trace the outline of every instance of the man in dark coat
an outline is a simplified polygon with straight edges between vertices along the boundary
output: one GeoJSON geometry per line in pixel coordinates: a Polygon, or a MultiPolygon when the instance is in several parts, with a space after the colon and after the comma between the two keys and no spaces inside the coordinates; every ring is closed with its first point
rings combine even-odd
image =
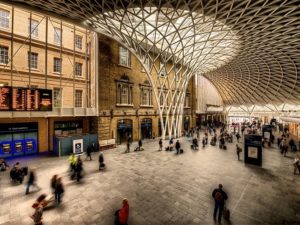
{"type": "Polygon", "coordinates": [[[177,140],[175,146],[176,150],[176,154],[179,154],[180,152],[180,145],[179,140],[177,140]]]}
{"type": "Polygon", "coordinates": [[[212,197],[214,198],[215,202],[214,214],[213,215],[215,221],[216,219],[217,213],[219,210],[218,218],[218,222],[221,222],[222,214],[224,208],[225,200],[229,199],[228,198],[227,194],[224,192],[222,188],[223,188],[222,184],[219,184],[219,187],[215,189],[214,190],[212,193],[212,197]]]}

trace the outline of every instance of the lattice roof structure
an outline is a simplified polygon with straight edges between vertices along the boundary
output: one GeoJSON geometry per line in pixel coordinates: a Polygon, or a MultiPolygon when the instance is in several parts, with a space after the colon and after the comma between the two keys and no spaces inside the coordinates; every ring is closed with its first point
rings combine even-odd
{"type": "Polygon", "coordinates": [[[204,75],[217,87],[220,92],[225,104],[232,104],[279,103],[284,102],[299,103],[300,97],[300,82],[298,78],[300,63],[300,0],[226,0],[220,1],[216,0],[186,1],[139,1],[129,0],[125,1],[117,0],[110,1],[84,0],[50,0],[46,1],[40,0],[12,0],[12,2],[27,4],[37,8],[56,13],[80,22],[84,22],[103,32],[119,38],[132,48],[138,51],[137,45],[141,42],[147,44],[151,43],[152,47],[178,56],[178,62],[183,56],[187,64],[191,69],[204,75]],[[220,32],[214,40],[214,34],[216,30],[220,32]]]}
{"type": "MultiPolygon", "coordinates": [[[[55,13],[92,28],[115,39],[122,43],[132,51],[144,65],[152,86],[156,89],[160,86],[160,91],[153,92],[157,101],[163,95],[170,100],[168,104],[164,102],[160,116],[164,112],[169,115],[182,114],[184,97],[188,81],[195,74],[201,74],[211,81],[219,91],[225,105],[240,105],[293,103],[298,105],[300,101],[300,81],[299,77],[300,65],[300,0],[182,0],[176,1],[154,0],[150,1],[136,0],[46,0],[12,0],[7,2],[55,13]],[[181,75],[179,81],[175,83],[175,78],[167,78],[172,70],[181,75]],[[175,87],[176,91],[163,92],[163,87],[175,87]],[[159,59],[163,66],[157,67],[154,62],[159,59]],[[175,65],[171,68],[167,67],[166,63],[171,61],[175,65]],[[166,75],[164,79],[160,78],[161,71],[166,75]]],[[[180,122],[180,118],[172,118],[171,124],[180,122]]]]}

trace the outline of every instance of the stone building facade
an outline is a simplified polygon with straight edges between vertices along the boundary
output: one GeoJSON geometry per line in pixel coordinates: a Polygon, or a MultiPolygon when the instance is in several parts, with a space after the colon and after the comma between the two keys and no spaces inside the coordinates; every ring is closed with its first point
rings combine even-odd
{"type": "Polygon", "coordinates": [[[8,126],[8,130],[3,129],[0,133],[0,142],[22,140],[28,137],[36,140],[39,153],[53,150],[53,138],[55,134],[65,135],[74,134],[88,133],[90,125],[90,116],[97,116],[96,87],[96,75],[94,65],[95,58],[94,45],[96,38],[95,33],[73,24],[45,15],[36,12],[13,6],[0,3],[0,87],[24,88],[32,90],[39,89],[43,89],[52,90],[52,111],[16,111],[0,110],[0,128],[8,126]],[[15,130],[11,133],[9,130],[15,130]]]}
{"type": "MultiPolygon", "coordinates": [[[[94,124],[99,124],[95,127],[98,131],[100,141],[112,139],[115,139],[117,144],[124,143],[130,136],[133,141],[141,139],[147,139],[160,136],[161,134],[160,121],[158,111],[158,104],[154,97],[153,91],[146,73],[144,72],[143,67],[139,60],[132,54],[128,51],[129,58],[127,63],[123,47],[117,42],[103,35],[98,35],[99,57],[99,97],[98,101],[99,107],[99,116],[95,119],[94,124]],[[128,101],[122,98],[128,94],[128,101]]],[[[195,125],[195,121],[194,102],[196,101],[195,90],[195,83],[193,78],[189,83],[187,92],[182,125],[184,129],[189,129],[195,125]]],[[[162,103],[165,99],[158,99],[162,103]]],[[[158,68],[160,62],[156,62],[158,68]]]]}

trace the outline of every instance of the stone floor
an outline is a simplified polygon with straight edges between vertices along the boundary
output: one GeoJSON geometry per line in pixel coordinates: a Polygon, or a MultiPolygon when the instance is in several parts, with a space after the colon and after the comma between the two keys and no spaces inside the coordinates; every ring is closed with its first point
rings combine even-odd
{"type": "MultiPolygon", "coordinates": [[[[228,151],[220,150],[216,147],[210,146],[194,151],[190,150],[190,140],[182,137],[181,142],[185,152],[181,155],[174,155],[174,152],[157,152],[158,146],[157,142],[144,143],[145,151],[124,154],[125,146],[104,152],[107,169],[102,172],[98,172],[97,153],[93,155],[94,161],[83,161],[86,175],[80,184],[70,180],[67,173],[68,165],[67,158],[34,157],[18,159],[22,164],[37,167],[38,184],[43,190],[24,195],[25,189],[24,185],[11,185],[8,172],[0,172],[0,224],[34,224],[29,217],[33,212],[31,206],[38,195],[50,192],[50,178],[55,174],[62,175],[66,191],[61,205],[44,211],[44,224],[89,224],[113,225],[113,212],[121,207],[121,202],[124,197],[129,198],[130,208],[129,225],[172,225],[214,224],[212,217],[212,211],[214,204],[211,194],[212,190],[221,182],[229,196],[227,205],[231,212],[231,225],[258,224],[300,224],[300,175],[293,175],[293,154],[289,153],[288,157],[283,157],[276,148],[263,149],[263,168],[245,165],[243,161],[237,161],[234,144],[228,144],[228,151]]],[[[137,145],[133,144],[132,148],[137,145]]]]}

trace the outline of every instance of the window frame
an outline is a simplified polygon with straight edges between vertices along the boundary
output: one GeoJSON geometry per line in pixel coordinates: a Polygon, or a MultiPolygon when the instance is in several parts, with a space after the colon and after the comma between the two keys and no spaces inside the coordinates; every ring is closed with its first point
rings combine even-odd
{"type": "Polygon", "coordinates": [[[28,25],[28,34],[32,36],[31,37],[37,38],[39,35],[39,29],[38,31],[39,22],[38,20],[30,19],[29,17],[28,22],[29,22],[28,25]],[[32,23],[32,22],[36,22],[36,26],[34,27],[32,23]],[[31,27],[31,31],[30,29],[31,27]]]}
{"type": "Polygon", "coordinates": [[[29,52],[28,50],[28,68],[32,69],[36,69],[37,71],[38,67],[38,53],[34,52],[29,52]],[[35,60],[33,56],[36,56],[36,58],[35,60]]]}
{"type": "Polygon", "coordinates": [[[131,56],[130,51],[126,48],[120,45],[119,48],[119,65],[122,66],[126,67],[131,68],[131,56]]]}
{"type": "Polygon", "coordinates": [[[9,11],[5,9],[0,8],[0,28],[5,29],[9,29],[10,27],[10,11],[9,11]],[[7,13],[7,15],[6,16],[3,14],[7,13]],[[5,26],[2,26],[3,25],[5,26]]]}
{"type": "Polygon", "coordinates": [[[129,80],[125,80],[121,78],[120,80],[116,80],[116,106],[127,106],[132,107],[133,105],[133,83],[129,82],[129,80]],[[122,97],[122,91],[125,86],[127,89],[127,100],[124,104],[122,97]]]}
{"type": "Polygon", "coordinates": [[[61,44],[62,42],[62,30],[60,28],[54,27],[54,35],[53,39],[54,38],[53,40],[55,44],[61,44]],[[57,32],[58,31],[60,32],[57,32]]]}
{"type": "Polygon", "coordinates": [[[56,108],[62,108],[63,99],[62,92],[62,88],[53,88],[53,107],[56,108]],[[59,91],[59,95],[57,95],[61,98],[58,100],[59,99],[55,99],[58,97],[54,94],[58,92],[55,91],[59,91]]]}
{"type": "Polygon", "coordinates": [[[82,46],[83,38],[82,36],[78,35],[75,34],[75,45],[76,49],[78,49],[82,50],[82,46]],[[78,40],[80,39],[80,45],[78,41],[78,40]]]}
{"type": "Polygon", "coordinates": [[[159,61],[159,77],[165,78],[167,75],[167,71],[166,64],[165,64],[161,61],[159,61]],[[164,71],[165,74],[163,74],[164,71]]]}
{"type": "Polygon", "coordinates": [[[56,73],[62,73],[62,59],[57,57],[54,57],[53,60],[53,72],[56,73]],[[59,66],[60,70],[56,71],[55,68],[57,68],[56,61],[57,60],[61,61],[60,62],[60,65],[59,66]]]}
{"type": "Polygon", "coordinates": [[[75,91],[74,99],[75,97],[74,104],[74,108],[83,108],[83,90],[77,89],[75,91]],[[81,93],[81,96],[80,94],[81,101],[80,101],[79,101],[78,97],[80,97],[76,94],[81,93]],[[79,107],[78,103],[80,102],[80,105],[79,107]]]}
{"type": "Polygon", "coordinates": [[[83,69],[83,63],[77,62],[75,62],[75,76],[78,77],[83,77],[82,71],[83,69]],[[80,73],[78,73],[79,71],[77,66],[80,66],[80,73]]]}
{"type": "Polygon", "coordinates": [[[1,45],[0,46],[0,65],[7,65],[9,62],[9,57],[8,50],[9,52],[9,47],[1,45]],[[2,61],[3,58],[3,63],[2,61]],[[3,52],[3,54],[1,53],[3,52]],[[3,48],[3,51],[2,50],[3,48]]]}

